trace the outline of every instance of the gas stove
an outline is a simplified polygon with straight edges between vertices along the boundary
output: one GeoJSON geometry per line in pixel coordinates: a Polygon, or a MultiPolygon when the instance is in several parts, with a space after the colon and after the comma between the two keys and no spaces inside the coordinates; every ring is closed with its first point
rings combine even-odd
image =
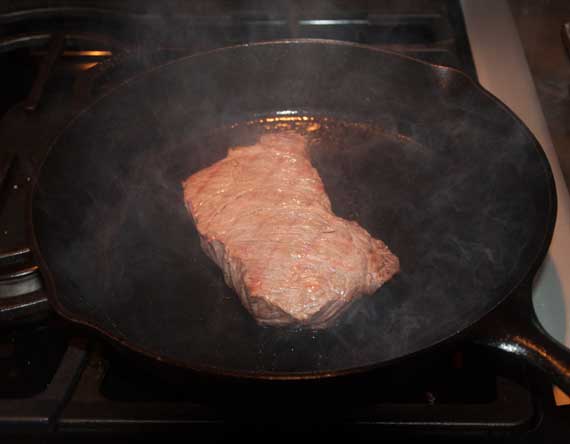
{"type": "MultiPolygon", "coordinates": [[[[93,1],[16,1],[0,8],[0,62],[4,68],[0,88],[0,297],[5,304],[0,313],[0,436],[14,439],[80,441],[169,437],[178,432],[207,433],[210,438],[234,439],[277,430],[284,440],[301,433],[327,434],[355,438],[399,440],[435,437],[441,440],[541,442],[566,442],[565,434],[570,433],[570,407],[558,406],[549,380],[524,364],[465,342],[441,353],[427,366],[375,371],[365,376],[335,382],[325,388],[328,393],[357,393],[353,396],[327,396],[325,401],[304,398],[304,390],[286,395],[288,409],[268,412],[256,405],[252,387],[223,381],[205,381],[197,374],[183,381],[166,379],[141,362],[124,355],[91,334],[56,317],[45,303],[29,304],[29,295],[43,292],[37,268],[31,260],[26,225],[26,203],[31,181],[52,141],[78,111],[131,76],[187,54],[247,42],[303,37],[354,41],[396,51],[437,64],[460,68],[509,105],[534,132],[549,156],[557,181],[559,212],[555,238],[547,260],[535,283],[534,306],[546,329],[560,341],[568,340],[564,301],[570,302],[570,282],[565,282],[563,271],[570,269],[562,254],[570,243],[568,196],[509,10],[505,2],[448,1],[364,2],[224,2],[128,2],[93,1]],[[13,315],[15,307],[26,307],[25,317],[13,315]]],[[[273,387],[276,394],[290,390],[273,387]]]]}

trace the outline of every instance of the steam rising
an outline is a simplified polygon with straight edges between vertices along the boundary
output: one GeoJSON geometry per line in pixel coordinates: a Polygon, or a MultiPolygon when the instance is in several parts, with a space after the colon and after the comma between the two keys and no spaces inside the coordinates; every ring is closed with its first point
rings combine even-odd
{"type": "Polygon", "coordinates": [[[349,46],[313,44],[260,45],[181,60],[138,79],[100,102],[76,121],[55,146],[42,173],[34,218],[39,246],[54,277],[61,302],[70,311],[148,351],[185,363],[249,372],[304,372],[337,370],[380,363],[427,347],[458,331],[493,307],[527,270],[549,213],[543,163],[524,128],[503,109],[460,74],[349,46]],[[371,235],[384,240],[401,260],[402,273],[375,295],[355,303],[335,327],[319,333],[258,327],[245,311],[213,263],[200,251],[199,238],[185,209],[180,186],[182,179],[224,157],[229,146],[253,143],[265,124],[247,125],[291,111],[312,118],[301,130],[316,122],[321,126],[310,132],[312,160],[322,178],[336,214],[359,222],[371,235]]]}

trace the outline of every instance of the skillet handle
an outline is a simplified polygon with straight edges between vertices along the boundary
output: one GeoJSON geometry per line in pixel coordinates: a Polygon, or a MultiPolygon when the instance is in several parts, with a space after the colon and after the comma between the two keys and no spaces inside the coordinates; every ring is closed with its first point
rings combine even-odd
{"type": "Polygon", "coordinates": [[[523,359],[549,376],[554,383],[567,394],[570,395],[570,350],[547,333],[541,325],[536,315],[532,302],[532,291],[530,285],[525,285],[502,304],[479,324],[475,326],[473,342],[506,352],[510,353],[523,359]]]}

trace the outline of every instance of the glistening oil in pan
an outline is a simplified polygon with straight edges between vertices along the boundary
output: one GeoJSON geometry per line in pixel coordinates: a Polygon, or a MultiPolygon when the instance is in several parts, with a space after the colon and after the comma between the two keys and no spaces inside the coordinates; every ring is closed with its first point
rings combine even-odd
{"type": "Polygon", "coordinates": [[[369,122],[353,121],[335,117],[303,115],[270,115],[236,123],[214,130],[208,138],[216,157],[210,160],[210,164],[226,156],[228,147],[254,145],[262,134],[289,131],[294,131],[305,136],[313,165],[317,170],[322,179],[336,215],[347,219],[356,220],[368,230],[378,225],[378,217],[390,223],[390,210],[380,215],[374,210],[382,199],[390,204],[390,197],[401,191],[402,179],[407,187],[414,182],[412,175],[421,174],[421,169],[416,165],[410,165],[408,177],[394,174],[406,164],[415,164],[428,154],[428,150],[410,138],[394,131],[369,122]]]}

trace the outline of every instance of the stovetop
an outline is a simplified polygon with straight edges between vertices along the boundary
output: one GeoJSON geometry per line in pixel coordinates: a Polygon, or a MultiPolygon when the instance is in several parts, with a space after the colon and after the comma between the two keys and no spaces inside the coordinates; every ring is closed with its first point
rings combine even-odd
{"type": "MultiPolygon", "coordinates": [[[[43,306],[30,307],[27,318],[15,319],[0,310],[0,435],[33,439],[91,440],[146,436],[154,439],[178,432],[206,432],[211,440],[273,431],[272,437],[283,440],[300,433],[383,439],[402,440],[408,437],[436,437],[443,440],[511,439],[518,442],[553,442],[568,430],[569,410],[555,406],[549,381],[521,363],[499,356],[470,344],[459,344],[418,365],[380,370],[353,378],[308,385],[253,384],[188,375],[183,379],[170,377],[130,355],[126,355],[81,328],[70,325],[43,306]]],[[[30,257],[25,223],[26,199],[32,179],[53,139],[82,108],[132,75],[183,55],[232,44],[275,39],[308,37],[355,41],[397,51],[434,63],[460,68],[472,77],[477,77],[459,1],[428,2],[411,0],[403,2],[286,2],[165,2],[159,6],[151,2],[121,4],[105,1],[10,2],[9,6],[0,6],[0,64],[0,140],[0,299],[9,300],[43,290],[37,271],[30,257]]]]}
{"type": "Polygon", "coordinates": [[[127,433],[167,433],[200,427],[225,432],[222,426],[228,423],[247,426],[287,424],[295,430],[311,424],[341,425],[350,429],[366,426],[361,432],[371,437],[376,435],[430,433],[468,433],[475,436],[493,435],[499,438],[513,433],[518,436],[536,428],[544,409],[530,394],[537,391],[547,396],[549,387],[522,365],[497,361],[484,350],[467,345],[445,352],[414,368],[403,366],[399,369],[379,370],[363,375],[333,381],[297,383],[247,383],[223,379],[215,380],[197,375],[189,376],[182,382],[98,341],[90,339],[58,319],[52,317],[32,327],[26,326],[5,331],[0,344],[0,432],[51,434],[56,436],[127,433]]]}

